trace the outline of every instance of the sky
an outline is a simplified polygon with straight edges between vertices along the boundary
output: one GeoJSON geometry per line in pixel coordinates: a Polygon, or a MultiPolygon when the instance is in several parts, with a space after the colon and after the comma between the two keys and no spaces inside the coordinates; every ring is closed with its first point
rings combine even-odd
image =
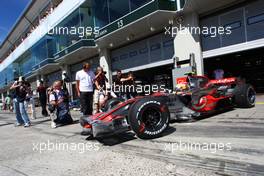
{"type": "Polygon", "coordinates": [[[4,39],[5,39],[9,32],[12,28],[18,18],[31,0],[1,0],[0,3],[0,45],[4,39]]]}

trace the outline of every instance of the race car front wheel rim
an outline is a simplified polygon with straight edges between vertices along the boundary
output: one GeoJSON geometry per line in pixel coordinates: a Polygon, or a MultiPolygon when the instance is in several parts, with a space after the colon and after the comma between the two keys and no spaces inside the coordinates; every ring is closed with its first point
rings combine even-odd
{"type": "Polygon", "coordinates": [[[145,125],[146,128],[150,128],[150,129],[155,127],[159,125],[162,120],[161,113],[158,109],[153,107],[154,108],[150,108],[150,107],[146,109],[145,110],[142,115],[142,121],[145,125]]]}

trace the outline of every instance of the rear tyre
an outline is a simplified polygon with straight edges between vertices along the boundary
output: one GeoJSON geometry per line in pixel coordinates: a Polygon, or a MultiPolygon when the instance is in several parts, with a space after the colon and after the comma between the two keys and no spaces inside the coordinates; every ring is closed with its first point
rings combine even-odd
{"type": "Polygon", "coordinates": [[[236,86],[234,94],[235,94],[234,99],[236,106],[242,108],[250,108],[255,106],[256,97],[256,93],[254,89],[251,85],[247,84],[241,84],[236,86]]]}
{"type": "Polygon", "coordinates": [[[160,101],[154,98],[145,98],[135,102],[130,109],[128,115],[128,120],[132,130],[134,131],[139,138],[144,139],[150,139],[160,137],[162,133],[166,130],[169,125],[170,114],[167,106],[160,101]]]}
{"type": "Polygon", "coordinates": [[[125,101],[123,100],[125,99],[119,98],[113,98],[109,100],[108,100],[105,105],[103,111],[106,112],[108,111],[118,104],[125,101]]]}

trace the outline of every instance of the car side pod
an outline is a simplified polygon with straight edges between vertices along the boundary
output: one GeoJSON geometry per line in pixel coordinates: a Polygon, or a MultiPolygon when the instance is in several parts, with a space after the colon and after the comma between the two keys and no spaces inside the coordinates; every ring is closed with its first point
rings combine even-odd
{"type": "Polygon", "coordinates": [[[82,126],[83,130],[81,133],[83,135],[92,135],[92,125],[90,123],[90,118],[87,116],[82,116],[80,119],[80,125],[82,126]]]}

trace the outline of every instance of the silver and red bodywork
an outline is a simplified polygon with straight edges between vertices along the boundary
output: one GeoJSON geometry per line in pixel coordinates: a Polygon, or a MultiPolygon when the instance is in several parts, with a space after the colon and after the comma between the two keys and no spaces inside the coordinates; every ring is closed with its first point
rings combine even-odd
{"type": "MultiPolygon", "coordinates": [[[[199,97],[199,102],[197,103],[192,103],[190,108],[195,111],[202,113],[207,113],[215,110],[219,104],[219,102],[226,100],[228,101],[234,96],[231,91],[229,94],[223,94],[225,95],[218,94],[220,90],[219,89],[219,88],[224,87],[231,87],[231,86],[236,84],[236,78],[234,77],[221,79],[219,80],[209,80],[207,77],[203,76],[192,76],[195,77],[195,78],[207,80],[207,82],[203,88],[201,89],[208,90],[209,90],[206,94],[199,97]]],[[[177,81],[178,84],[188,84],[187,79],[187,77],[182,77],[184,78],[178,78],[177,81]]],[[[193,92],[190,92],[190,94],[193,94],[193,92]]]]}
{"type": "MultiPolygon", "coordinates": [[[[199,89],[195,90],[198,94],[196,98],[194,98],[192,90],[170,93],[163,93],[161,92],[155,93],[149,96],[140,96],[120,103],[108,111],[99,113],[94,115],[82,117],[80,121],[81,125],[85,131],[91,133],[95,137],[100,137],[114,134],[119,133],[130,130],[127,118],[128,118],[128,112],[133,103],[143,98],[149,97],[152,98],[156,98],[163,103],[167,105],[170,112],[170,119],[181,119],[181,117],[197,117],[217,111],[219,106],[220,106],[226,102],[230,102],[233,96],[232,92],[223,94],[219,93],[221,87],[230,87],[234,84],[236,84],[236,78],[227,78],[220,80],[210,80],[206,77],[202,76],[195,76],[192,78],[199,79],[203,79],[206,83],[202,88],[202,90],[199,89]]],[[[187,77],[183,78],[179,78],[176,83],[183,84],[188,84],[187,77]]],[[[227,107],[231,104],[227,103],[227,107]]]]}

